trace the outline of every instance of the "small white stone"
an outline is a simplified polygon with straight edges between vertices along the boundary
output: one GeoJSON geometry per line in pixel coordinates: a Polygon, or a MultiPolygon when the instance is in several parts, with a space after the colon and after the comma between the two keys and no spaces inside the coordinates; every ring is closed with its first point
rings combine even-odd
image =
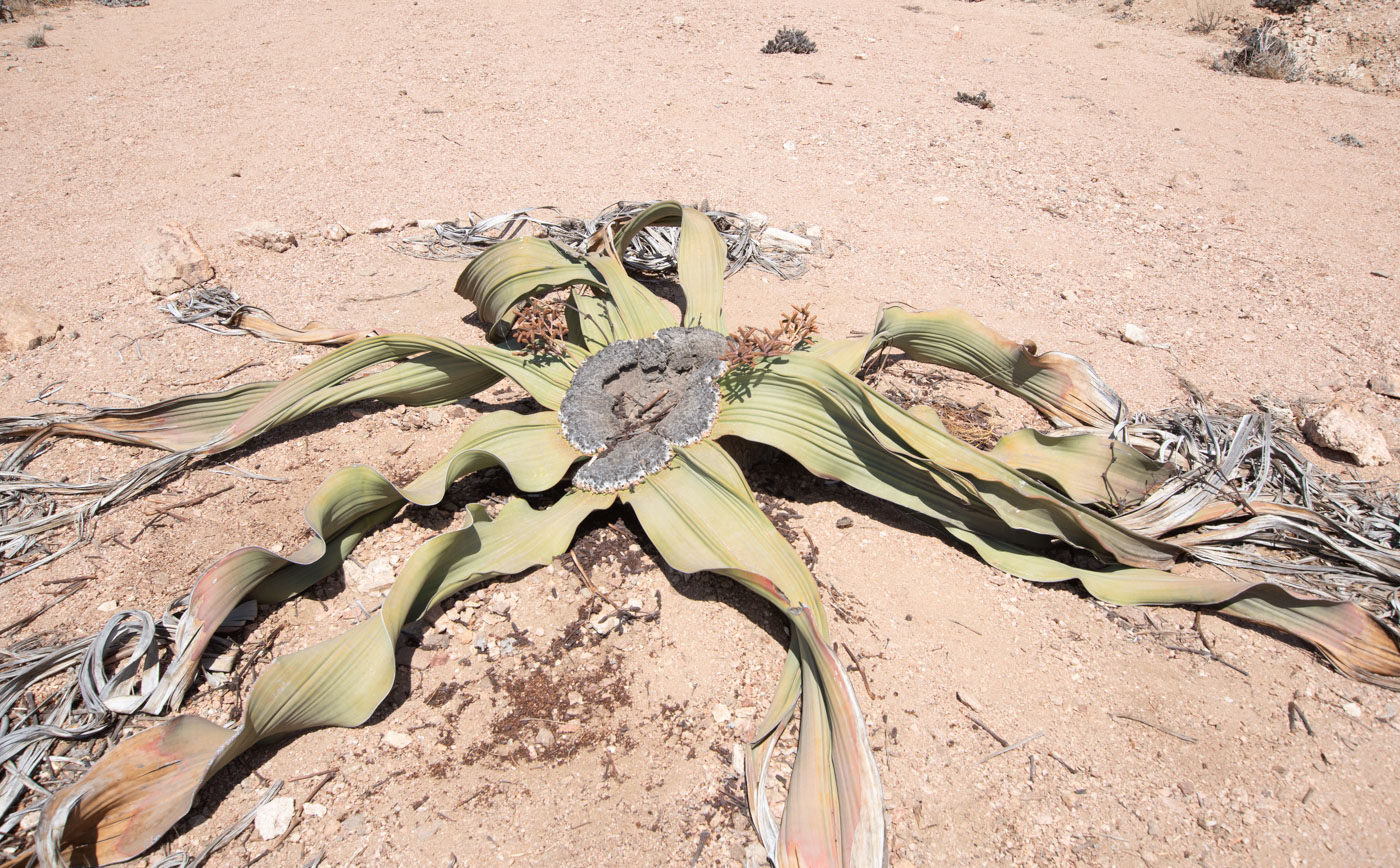
{"type": "Polygon", "coordinates": [[[1147,331],[1136,324],[1128,323],[1123,326],[1120,333],[1121,340],[1128,343],[1141,346],[1151,346],[1151,338],[1147,331]]]}
{"type": "Polygon", "coordinates": [[[1342,707],[1345,714],[1354,719],[1360,719],[1362,715],[1362,708],[1357,702],[1347,702],[1342,707]]]}
{"type": "Polygon", "coordinates": [[[362,568],[350,561],[344,563],[344,572],[347,585],[353,590],[362,593],[371,593],[391,586],[394,581],[394,571],[393,566],[388,557],[381,557],[373,560],[362,568]]]}
{"type": "Polygon", "coordinates": [[[620,625],[620,619],[615,616],[611,616],[596,622],[592,625],[594,630],[601,635],[606,635],[616,628],[620,625]]]}
{"type": "Polygon", "coordinates": [[[795,141],[790,140],[783,143],[783,149],[787,151],[793,151],[796,149],[796,145],[795,141]]]}
{"type": "Polygon", "coordinates": [[[315,803],[306,803],[302,808],[303,813],[307,816],[317,818],[325,816],[327,812],[326,806],[315,803]]]}
{"type": "Polygon", "coordinates": [[[99,604],[96,608],[98,612],[104,613],[110,613],[117,610],[118,604],[116,600],[109,600],[99,604]]]}
{"type": "Polygon", "coordinates": [[[823,231],[821,226],[817,225],[807,227],[805,234],[808,238],[815,240],[821,239],[823,231]]]}
{"type": "Polygon", "coordinates": [[[809,239],[799,235],[772,227],[768,227],[763,232],[760,239],[761,246],[797,253],[809,253],[812,248],[812,243],[809,239]]]}
{"type": "Polygon", "coordinates": [[[412,742],[412,737],[408,734],[402,732],[390,730],[384,733],[382,737],[382,742],[388,746],[397,749],[401,749],[409,746],[412,742]]]}
{"type": "Polygon", "coordinates": [[[732,718],[732,713],[728,706],[722,703],[716,703],[711,710],[712,717],[717,723],[722,724],[729,722],[732,718]]]}
{"type": "Polygon", "coordinates": [[[339,242],[344,240],[351,234],[341,223],[334,222],[327,225],[320,230],[321,237],[333,242],[339,242]]]}
{"type": "Polygon", "coordinates": [[[371,222],[366,228],[366,232],[370,234],[378,234],[388,232],[393,230],[395,225],[393,220],[388,218],[380,218],[371,222]]]}
{"type": "Polygon", "coordinates": [[[295,804],[293,797],[278,797],[258,807],[255,813],[254,824],[261,839],[265,841],[274,839],[285,833],[289,828],[294,815],[295,804]]]}
{"type": "Polygon", "coordinates": [[[943,195],[935,195],[930,200],[930,204],[937,206],[946,205],[950,203],[950,197],[943,195]]]}

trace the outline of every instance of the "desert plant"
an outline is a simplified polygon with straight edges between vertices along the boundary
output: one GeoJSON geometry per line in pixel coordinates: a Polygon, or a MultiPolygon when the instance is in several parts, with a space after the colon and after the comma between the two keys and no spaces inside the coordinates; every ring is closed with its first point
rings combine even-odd
{"type": "Polygon", "coordinates": [[[1189,29],[1193,32],[1208,34],[1213,32],[1219,28],[1226,18],[1225,4],[1223,0],[1196,0],[1195,11],[1189,29]]]}
{"type": "Polygon", "coordinates": [[[1244,74],[1257,77],[1290,81],[1296,81],[1302,77],[1303,72],[1296,56],[1274,20],[1266,18],[1259,26],[1244,29],[1237,38],[1238,48],[1227,51],[1215,62],[1214,68],[1220,71],[1244,74]]]}
{"type": "Polygon", "coordinates": [[[1279,14],[1293,14],[1304,8],[1314,5],[1317,0],[1254,0],[1253,5],[1257,8],[1264,9],[1279,14]]]}
{"type": "Polygon", "coordinates": [[[973,106],[980,109],[987,110],[993,108],[994,104],[987,96],[985,90],[975,94],[959,91],[955,97],[955,101],[961,103],[973,106]]]}
{"type": "MultiPolygon", "coordinates": [[[[1179,475],[1166,460],[1184,441],[1156,451],[1123,442],[1147,443],[1152,431],[1130,424],[1118,398],[1081,359],[1002,339],[960,311],[914,312],[887,307],[872,334],[821,341],[809,310],[797,308],[777,330],[724,333],[724,242],[704,213],[663,201],[599,240],[602,251],[580,255],[538,237],[502,242],[470,262],[455,287],[476,308],[492,346],[408,335],[370,336],[329,353],[292,377],[137,408],[0,428],[27,439],[73,434],[151,446],[191,459],[224,451],[315,410],[375,397],[391,403],[427,404],[458,400],[510,378],[539,404],[536,412],[497,411],[472,423],[449,453],[419,478],[399,486],[364,465],[339,470],[324,482],[305,511],[313,539],[292,555],[245,547],[221,558],[196,582],[175,638],[176,656],[155,689],[126,705],[157,713],[181,703],[214,631],[242,600],[285,601],[339,568],[364,533],[410,504],[436,504],[454,479],[500,465],[523,492],[557,492],[542,509],[515,498],[491,513],[483,503],[469,507],[468,525],[429,539],[403,566],[381,609],[342,635],[274,661],[252,686],[242,723],[234,730],[185,714],[120,742],[45,806],[34,840],[42,866],[131,859],[150,847],[189,810],[195,794],[215,772],[258,742],[312,726],[361,724],[383,700],[394,681],[396,636],[437,603],[478,583],[534,568],[565,552],[584,517],[619,503],[629,507],[665,562],[681,572],[713,571],[730,577],[776,607],[788,623],[791,644],[772,706],[746,753],[747,796],[754,825],[774,864],[878,867],[888,861],[881,783],[847,671],[834,657],[825,613],[814,577],[765,515],[721,440],[731,438],[779,448],[808,469],[934,520],[996,567],[1037,582],[1079,581],[1092,596],[1118,604],[1201,605],[1292,633],[1314,645],[1344,673],[1393,688],[1400,684],[1400,651],[1393,636],[1355,604],[1298,597],[1278,586],[1171,573],[1172,563],[1191,554],[1210,560],[1231,540],[1249,539],[1273,518],[1312,528],[1329,524],[1312,510],[1268,499],[1236,436],[1229,459],[1179,475]],[[1035,406],[1055,425],[1084,429],[1060,438],[1029,430],[1007,436],[988,454],[955,438],[928,408],[903,409],[863,382],[859,373],[890,351],[978,376],[1035,406]],[[648,226],[677,223],[681,319],[627,272],[620,257],[648,226]],[[799,715],[798,746],[780,824],[768,804],[769,766],[777,741],[799,715]],[[1085,556],[1067,562],[1046,553],[1055,540],[1077,547],[1085,556]]],[[[1400,557],[1375,545],[1358,562],[1400,581],[1400,557]]]]}
{"type": "Polygon", "coordinates": [[[43,48],[48,46],[45,36],[44,30],[40,29],[32,33],[25,38],[25,46],[32,49],[43,48]]]}
{"type": "Polygon", "coordinates": [[[783,27],[761,48],[761,52],[767,54],[785,53],[808,54],[813,53],[817,50],[814,42],[806,35],[805,31],[791,28],[783,27]]]}

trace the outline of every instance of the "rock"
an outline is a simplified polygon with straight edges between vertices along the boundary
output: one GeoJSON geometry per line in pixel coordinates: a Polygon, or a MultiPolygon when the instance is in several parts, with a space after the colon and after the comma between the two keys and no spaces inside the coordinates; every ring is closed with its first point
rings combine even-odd
{"type": "Polygon", "coordinates": [[[185,290],[212,279],[216,275],[205,253],[188,231],[177,223],[169,223],[157,228],[157,239],[146,252],[140,263],[148,289],[154,293],[164,295],[185,290]]]}
{"type": "Polygon", "coordinates": [[[930,198],[930,204],[937,206],[946,205],[950,203],[950,197],[943,195],[936,195],[930,198]]]}
{"type": "Polygon", "coordinates": [[[515,601],[512,597],[500,592],[496,592],[490,599],[487,604],[487,610],[494,614],[501,616],[506,616],[511,610],[515,601]]]}
{"type": "Polygon", "coordinates": [[[101,603],[96,607],[96,611],[105,614],[114,612],[118,609],[118,604],[116,600],[108,600],[101,603]]]}
{"type": "Polygon", "coordinates": [[[1400,399],[1400,380],[1389,374],[1378,374],[1370,378],[1367,385],[1374,392],[1387,397],[1400,399]]]}
{"type": "Polygon", "coordinates": [[[239,243],[281,253],[297,245],[296,237],[289,231],[272,222],[258,221],[235,230],[239,243]]]}
{"type": "Polygon", "coordinates": [[[1132,323],[1128,323],[1123,326],[1120,333],[1121,340],[1128,343],[1141,346],[1152,346],[1151,340],[1150,336],[1145,329],[1132,323]]]}
{"type": "Polygon", "coordinates": [[[1344,404],[1334,404],[1310,416],[1304,423],[1304,432],[1310,442],[1318,446],[1348,454],[1359,466],[1371,466],[1387,464],[1392,460],[1383,435],[1377,427],[1366,420],[1360,412],[1344,404]]]}
{"type": "Polygon", "coordinates": [[[716,723],[723,724],[729,722],[732,718],[732,713],[728,706],[722,703],[716,703],[711,710],[712,716],[716,723]]]}
{"type": "Polygon", "coordinates": [[[547,750],[555,744],[555,736],[552,730],[544,726],[538,728],[536,735],[536,742],[547,750]]]}
{"type": "Polygon", "coordinates": [[[412,744],[412,737],[406,733],[391,730],[384,733],[382,737],[382,742],[388,746],[397,749],[405,748],[412,744]]]}
{"type": "Polygon", "coordinates": [[[1357,702],[1347,702],[1342,707],[1344,713],[1349,717],[1359,720],[1362,716],[1362,708],[1357,702]]]}
{"type": "Polygon", "coordinates": [[[1079,298],[1078,293],[1072,289],[1064,289],[1059,292],[1059,296],[1064,300],[1072,304],[1077,302],[1079,298]]]}
{"type": "Polygon", "coordinates": [[[316,818],[324,817],[327,812],[326,806],[316,803],[309,802],[303,805],[302,810],[305,816],[316,818]]]}
{"type": "Polygon", "coordinates": [[[454,221],[444,218],[420,218],[414,222],[418,228],[433,230],[439,226],[454,221]]]}
{"type": "Polygon", "coordinates": [[[295,802],[293,797],[277,797],[258,807],[255,813],[254,824],[261,839],[265,841],[277,838],[288,830],[294,815],[295,802]]]}
{"type": "Polygon", "coordinates": [[[56,319],[23,302],[13,299],[0,299],[0,352],[22,352],[34,349],[55,339],[62,326],[56,319]]]}
{"type": "Polygon", "coordinates": [[[333,242],[340,242],[348,238],[351,233],[341,224],[336,221],[327,225],[320,230],[321,237],[333,242]]]}
{"type": "Polygon", "coordinates": [[[835,525],[838,529],[847,529],[852,527],[854,523],[852,518],[848,516],[842,516],[836,520],[835,525]]]}
{"type": "Polygon", "coordinates": [[[756,841],[752,841],[744,848],[744,862],[745,868],[767,868],[769,862],[765,848],[762,843],[756,841]]]}
{"type": "Polygon", "coordinates": [[[593,629],[600,635],[606,635],[616,628],[620,625],[620,619],[614,615],[595,622],[592,625],[593,629]]]}
{"type": "Polygon", "coordinates": [[[364,829],[367,824],[366,817],[362,814],[357,813],[349,816],[341,821],[339,829],[342,834],[347,833],[353,833],[364,829]]]}
{"type": "Polygon", "coordinates": [[[808,226],[805,232],[805,235],[812,240],[820,240],[823,236],[823,231],[821,226],[817,225],[808,226]]]}
{"type": "Polygon", "coordinates": [[[388,218],[380,218],[371,222],[366,228],[367,234],[379,234],[391,231],[395,228],[394,221],[388,218]]]}
{"type": "Polygon", "coordinates": [[[363,593],[375,592],[391,586],[394,580],[394,568],[387,557],[379,557],[361,567],[350,561],[344,563],[344,572],[347,585],[353,590],[363,593]]]}
{"type": "Polygon", "coordinates": [[[1181,171],[1174,174],[1168,182],[1168,187],[1178,191],[1190,191],[1197,190],[1201,187],[1199,174],[1193,171],[1181,171]]]}

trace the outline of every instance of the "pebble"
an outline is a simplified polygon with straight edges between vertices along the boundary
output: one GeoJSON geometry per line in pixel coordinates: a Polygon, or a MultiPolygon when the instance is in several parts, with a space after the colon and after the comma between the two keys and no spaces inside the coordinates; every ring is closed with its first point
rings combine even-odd
{"type": "Polygon", "coordinates": [[[103,613],[110,613],[117,610],[118,605],[116,600],[109,600],[100,604],[96,607],[97,611],[103,613]]]}
{"type": "Polygon", "coordinates": [[[852,518],[848,516],[842,516],[836,520],[835,525],[837,529],[847,529],[852,527],[854,523],[852,518]]]}
{"type": "Polygon", "coordinates": [[[1348,716],[1354,719],[1360,719],[1362,715],[1362,709],[1360,705],[1355,702],[1347,702],[1342,707],[1343,712],[1348,716]]]}
{"type": "Polygon", "coordinates": [[[539,745],[547,749],[551,747],[555,744],[555,736],[552,730],[542,725],[537,731],[536,736],[536,740],[539,745]]]}
{"type": "Polygon", "coordinates": [[[1142,346],[1152,346],[1151,338],[1147,331],[1141,327],[1131,323],[1128,323],[1123,326],[1120,332],[1120,337],[1122,341],[1132,344],[1142,346]]]}
{"type": "Polygon", "coordinates": [[[717,723],[722,724],[728,723],[732,718],[732,713],[728,706],[722,703],[716,703],[711,710],[712,717],[717,723]]]}
{"type": "Polygon", "coordinates": [[[341,224],[336,221],[327,225],[321,229],[320,233],[323,238],[333,242],[340,242],[348,238],[351,233],[341,224]]]}
{"type": "Polygon", "coordinates": [[[295,803],[293,797],[277,797],[258,807],[255,813],[254,826],[263,841],[276,839],[288,830],[294,815],[295,803]]]}
{"type": "Polygon", "coordinates": [[[239,243],[269,250],[273,252],[282,253],[298,245],[293,233],[274,223],[266,221],[258,221],[241,227],[234,231],[239,243]]]}
{"type": "Polygon", "coordinates": [[[937,206],[946,205],[950,203],[950,197],[943,195],[935,195],[930,200],[930,204],[937,206]]]}
{"type": "Polygon", "coordinates": [[[379,591],[392,585],[394,580],[394,569],[388,557],[380,557],[371,561],[362,568],[351,561],[345,561],[344,572],[347,585],[357,592],[368,593],[379,591]]]}
{"type": "Polygon", "coordinates": [[[600,635],[606,635],[620,626],[620,619],[615,616],[611,616],[597,621],[592,624],[594,630],[600,635]]]}
{"type": "Polygon", "coordinates": [[[382,737],[382,742],[390,747],[397,749],[401,749],[409,746],[412,742],[412,737],[408,734],[391,730],[384,733],[382,737]]]}
{"type": "Polygon", "coordinates": [[[366,232],[370,234],[378,234],[388,232],[394,230],[394,221],[388,218],[380,218],[371,222],[366,228],[366,232]]]}
{"type": "Polygon", "coordinates": [[[309,802],[303,805],[302,810],[306,816],[315,818],[324,817],[327,812],[326,806],[316,803],[309,802]]]}
{"type": "Polygon", "coordinates": [[[1378,374],[1368,379],[1368,388],[1380,395],[1392,398],[1400,399],[1400,380],[1389,374],[1378,374]]]}

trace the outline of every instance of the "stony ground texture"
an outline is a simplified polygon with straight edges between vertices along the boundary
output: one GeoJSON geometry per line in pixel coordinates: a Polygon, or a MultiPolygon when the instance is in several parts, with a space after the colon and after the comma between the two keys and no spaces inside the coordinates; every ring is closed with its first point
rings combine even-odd
{"type": "MultiPolygon", "coordinates": [[[[174,221],[192,232],[223,282],[288,323],[414,331],[480,342],[451,286],[459,266],[404,257],[368,228],[547,204],[586,216],[621,198],[673,197],[768,215],[780,228],[820,229],[824,254],[794,283],[746,271],[729,282],[729,322],[772,326],[791,304],[811,302],[829,335],[870,327],[881,302],[962,306],[1005,334],[1087,357],[1136,409],[1183,404],[1183,378],[1218,402],[1349,403],[1400,447],[1400,403],[1367,390],[1367,380],[1400,367],[1396,306],[1400,121],[1391,90],[1397,14],[1387,2],[1318,3],[1312,14],[1319,77],[1340,71],[1353,87],[1226,77],[1207,68],[1231,36],[1187,32],[1195,7],[1164,0],[1117,8],[1086,3],[625,3],[608,0],[506,4],[153,0],[147,8],[43,7],[0,29],[0,297],[22,300],[63,327],[39,348],[0,356],[0,413],[36,412],[35,395],[61,381],[51,401],[121,404],[289,374],[322,352],[170,326],[141,270],[158,228],[174,221]],[[806,29],[819,51],[802,57],[758,52],[781,25],[806,29]],[[956,92],[987,92],[989,111],[954,101],[956,92]],[[1119,340],[1125,324],[1145,330],[1149,346],[1119,340]],[[45,23],[47,48],[25,48],[26,37],[45,23]],[[1375,52],[1341,53],[1348,32],[1375,52]]],[[[1396,860],[1397,696],[1350,682],[1279,637],[1207,616],[1202,626],[1236,670],[1167,647],[1191,642],[1189,612],[1108,612],[1071,589],[1031,587],[992,571],[897,511],[767,461],[752,476],[828,590],[838,640],[859,660],[864,704],[885,778],[895,864],[1207,865],[1379,864],[1396,860]],[[1042,736],[1005,755],[970,714],[1009,741],[1042,736]],[[1289,729],[1290,699],[1306,712],[1314,734],[1289,729]]],[[[194,850],[252,807],[270,781],[336,770],[308,803],[315,776],[287,784],[299,823],[275,850],[254,831],[212,864],[297,866],[324,850],[327,865],[592,865],[618,857],[639,865],[738,865],[752,858],[754,839],[739,808],[730,752],[762,713],[781,660],[781,637],[760,606],[719,581],[663,573],[618,515],[590,526],[577,556],[452,606],[402,658],[401,686],[367,727],[318,731],[248,755],[218,777],[168,846],[194,850]],[[608,598],[660,616],[599,634],[600,603],[581,585],[580,567],[608,598]]],[[[97,546],[0,587],[5,610],[26,611],[49,599],[54,578],[99,575],[28,628],[63,638],[94,632],[111,600],[161,610],[216,555],[243,543],[298,545],[301,504],[333,468],[365,461],[401,479],[431,464],[470,419],[516,397],[504,391],[451,409],[354,408],[302,423],[231,460],[283,483],[217,475],[213,464],[100,521],[97,546]],[[174,520],[150,508],[229,487],[174,520]]],[[[261,617],[245,642],[277,654],[308,646],[355,622],[377,594],[361,571],[261,617]]],[[[444,510],[415,511],[366,541],[356,557],[380,573],[458,517],[461,503],[507,490],[491,476],[456,490],[444,510]]],[[[44,469],[78,479],[142,460],[135,450],[85,443],[55,451],[44,469]]],[[[204,691],[194,707],[222,720],[237,710],[232,692],[204,691]]],[[[1238,2],[1228,14],[1255,23],[1263,14],[1238,2]]],[[[931,384],[981,401],[962,383],[931,384]]]]}

